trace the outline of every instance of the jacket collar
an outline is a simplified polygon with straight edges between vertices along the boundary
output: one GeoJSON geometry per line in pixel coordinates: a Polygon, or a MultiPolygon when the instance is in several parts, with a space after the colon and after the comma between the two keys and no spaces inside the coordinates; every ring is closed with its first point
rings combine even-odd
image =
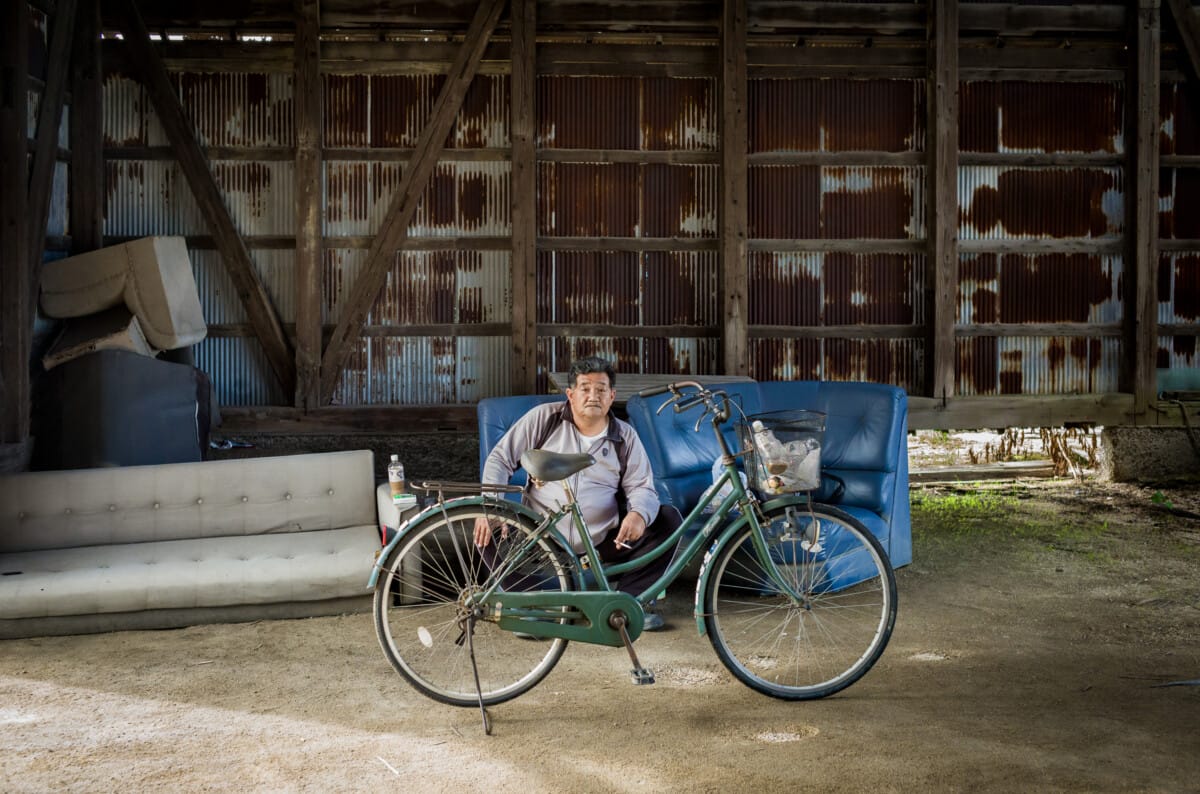
{"type": "MultiPolygon", "coordinates": [[[[617,419],[611,415],[611,410],[608,415],[608,420],[606,432],[606,440],[617,445],[624,442],[620,432],[617,419]]],[[[575,425],[578,430],[569,401],[565,401],[561,410],[561,417],[562,421],[575,425]]]]}

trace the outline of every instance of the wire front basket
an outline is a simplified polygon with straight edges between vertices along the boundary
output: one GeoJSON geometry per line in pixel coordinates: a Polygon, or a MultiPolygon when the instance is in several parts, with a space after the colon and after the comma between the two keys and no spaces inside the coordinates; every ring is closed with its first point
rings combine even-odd
{"type": "Polygon", "coordinates": [[[745,459],[745,470],[749,486],[765,496],[775,496],[783,494],[818,489],[821,481],[821,448],[823,441],[825,413],[806,410],[789,410],[751,415],[737,426],[742,447],[748,450],[745,459]]]}

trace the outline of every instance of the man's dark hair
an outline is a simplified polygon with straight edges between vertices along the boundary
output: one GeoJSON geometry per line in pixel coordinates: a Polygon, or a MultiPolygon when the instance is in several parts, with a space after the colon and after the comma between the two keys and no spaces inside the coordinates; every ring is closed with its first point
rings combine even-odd
{"type": "Polygon", "coordinates": [[[608,376],[610,386],[615,387],[616,374],[612,364],[608,361],[600,357],[590,356],[573,361],[569,370],[569,379],[570,389],[575,387],[578,376],[584,374],[603,373],[608,376]]]}

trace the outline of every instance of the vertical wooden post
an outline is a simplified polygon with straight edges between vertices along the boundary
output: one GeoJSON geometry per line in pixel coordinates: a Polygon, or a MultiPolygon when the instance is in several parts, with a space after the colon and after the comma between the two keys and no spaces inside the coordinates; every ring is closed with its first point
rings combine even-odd
{"type": "Polygon", "coordinates": [[[80,0],[76,23],[75,40],[71,59],[72,71],[71,79],[70,148],[69,202],[71,253],[81,253],[103,247],[103,230],[105,185],[103,155],[102,94],[102,73],[100,55],[100,17],[99,0],[80,0]]]}
{"type": "Polygon", "coordinates": [[[747,21],[746,0],[723,0],[720,39],[721,67],[721,102],[720,117],[721,173],[719,232],[720,236],[719,291],[723,317],[723,373],[733,375],[749,375],[748,318],[748,263],[747,259],[748,197],[747,163],[748,127],[746,114],[747,92],[747,21]]]}
{"type": "Polygon", "coordinates": [[[293,86],[296,138],[295,173],[296,207],[296,285],[295,350],[297,372],[295,398],[296,407],[309,412],[320,405],[320,368],[322,337],[321,296],[322,274],[322,192],[321,188],[323,125],[323,85],[320,72],[320,0],[295,0],[296,29],[294,49],[294,77],[293,86]]]}
{"type": "Polygon", "coordinates": [[[28,252],[33,273],[32,288],[36,296],[38,280],[44,252],[50,203],[52,198],[54,173],[56,169],[59,133],[69,73],[70,51],[74,36],[76,0],[62,0],[58,4],[51,22],[45,84],[39,104],[34,154],[30,168],[29,187],[30,240],[28,252]]]}
{"type": "Polygon", "coordinates": [[[1134,293],[1132,306],[1127,303],[1127,313],[1133,313],[1134,395],[1134,415],[1143,416],[1157,393],[1158,310],[1157,281],[1159,250],[1158,240],[1159,144],[1160,109],[1161,13],[1159,0],[1139,0],[1135,36],[1136,90],[1129,92],[1135,119],[1133,178],[1128,193],[1135,204],[1132,234],[1133,257],[1127,266],[1133,268],[1134,293]]]}
{"type": "Polygon", "coordinates": [[[29,265],[27,196],[28,180],[28,70],[30,19],[28,4],[23,0],[2,4],[0,31],[0,133],[0,344],[0,441],[6,448],[5,460],[15,462],[14,469],[27,465],[31,412],[29,373],[33,319],[31,315],[32,275],[29,265]]]}
{"type": "Polygon", "coordinates": [[[930,0],[928,14],[928,72],[927,85],[928,139],[927,210],[928,273],[926,291],[929,324],[926,383],[929,395],[944,401],[954,396],[956,363],[955,334],[957,295],[958,253],[957,247],[958,209],[957,185],[958,173],[959,98],[958,73],[958,0],[930,0]]]}
{"type": "Polygon", "coordinates": [[[535,393],[537,368],[536,343],[536,246],[537,224],[535,124],[536,66],[536,0],[511,0],[512,43],[511,54],[511,199],[512,245],[511,257],[512,331],[512,361],[511,390],[517,394],[535,393]]]}

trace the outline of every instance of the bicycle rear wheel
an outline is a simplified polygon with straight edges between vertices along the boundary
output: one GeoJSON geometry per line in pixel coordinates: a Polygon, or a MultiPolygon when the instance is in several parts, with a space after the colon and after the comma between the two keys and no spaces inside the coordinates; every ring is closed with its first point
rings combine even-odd
{"type": "MultiPolygon", "coordinates": [[[[523,639],[498,627],[494,617],[471,605],[469,597],[492,585],[493,576],[534,532],[535,526],[525,517],[501,504],[454,507],[410,529],[384,562],[374,593],[374,614],[377,636],[387,659],[418,691],[439,702],[466,707],[479,706],[481,692],[485,706],[505,702],[529,690],[550,672],[566,649],[566,639],[523,639]],[[485,517],[492,522],[492,541],[486,552],[475,545],[473,535],[476,517],[485,517]],[[474,675],[477,666],[479,681],[478,694],[474,675]],[[470,643],[465,634],[473,629],[470,643]],[[476,664],[471,661],[472,646],[476,664]]],[[[523,558],[515,571],[506,577],[502,588],[511,591],[547,590],[568,591],[574,589],[568,555],[555,541],[542,536],[523,558]]]]}
{"type": "Polygon", "coordinates": [[[763,529],[772,564],[800,598],[792,598],[776,585],[752,546],[752,527],[747,527],[722,548],[712,563],[704,598],[707,633],[715,650],[724,665],[742,682],[764,694],[787,700],[818,699],[838,692],[861,678],[879,658],[891,637],[897,609],[896,583],[893,570],[878,540],[857,519],[833,507],[801,505],[769,511],[763,529]]]}

